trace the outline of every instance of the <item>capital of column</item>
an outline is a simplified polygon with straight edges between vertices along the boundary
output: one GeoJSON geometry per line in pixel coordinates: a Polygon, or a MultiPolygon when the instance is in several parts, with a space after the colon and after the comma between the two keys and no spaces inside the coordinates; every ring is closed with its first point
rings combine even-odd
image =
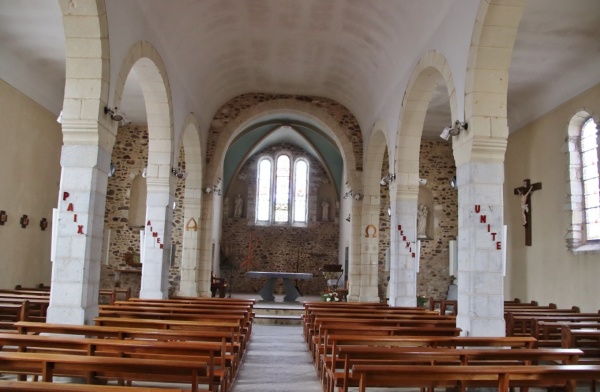
{"type": "Polygon", "coordinates": [[[453,150],[455,161],[457,167],[469,162],[479,162],[500,163],[504,162],[507,143],[507,139],[501,138],[479,137],[475,135],[471,138],[461,143],[454,144],[453,150]]]}

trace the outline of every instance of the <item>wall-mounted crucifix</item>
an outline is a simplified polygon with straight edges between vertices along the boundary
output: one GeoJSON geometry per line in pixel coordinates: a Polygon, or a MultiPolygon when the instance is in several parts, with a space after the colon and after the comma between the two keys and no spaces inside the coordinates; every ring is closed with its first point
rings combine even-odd
{"type": "Polygon", "coordinates": [[[520,196],[520,205],[522,217],[523,225],[525,228],[525,242],[526,246],[532,246],[532,225],[531,218],[532,214],[531,195],[532,191],[541,190],[543,185],[539,182],[531,185],[530,179],[525,179],[523,187],[515,188],[513,193],[520,196]]]}

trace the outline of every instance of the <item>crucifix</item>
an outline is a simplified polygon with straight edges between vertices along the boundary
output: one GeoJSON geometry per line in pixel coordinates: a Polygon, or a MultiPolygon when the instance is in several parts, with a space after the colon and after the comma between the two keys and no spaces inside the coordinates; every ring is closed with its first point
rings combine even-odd
{"type": "Polygon", "coordinates": [[[531,218],[532,214],[531,197],[531,192],[542,189],[542,184],[539,182],[531,185],[530,179],[525,179],[523,187],[515,188],[513,193],[520,196],[520,205],[523,222],[523,226],[525,227],[525,242],[526,246],[532,246],[532,227],[531,218]]]}

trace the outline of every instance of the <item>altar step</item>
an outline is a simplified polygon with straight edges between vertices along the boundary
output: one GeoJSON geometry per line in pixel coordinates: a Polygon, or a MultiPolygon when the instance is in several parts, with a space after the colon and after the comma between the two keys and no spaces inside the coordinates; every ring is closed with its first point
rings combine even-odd
{"type": "Polygon", "coordinates": [[[258,324],[275,325],[301,325],[302,321],[302,314],[304,314],[304,309],[302,306],[294,305],[287,306],[283,305],[275,305],[272,303],[256,303],[253,309],[255,314],[254,323],[258,324]]]}

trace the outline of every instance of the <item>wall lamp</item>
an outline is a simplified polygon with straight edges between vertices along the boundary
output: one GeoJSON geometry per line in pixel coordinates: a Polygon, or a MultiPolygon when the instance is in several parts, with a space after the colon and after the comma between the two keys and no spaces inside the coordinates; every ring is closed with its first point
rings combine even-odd
{"type": "Polygon", "coordinates": [[[356,193],[351,190],[347,192],[346,193],[343,197],[344,199],[353,198],[358,201],[362,200],[364,196],[361,192],[356,192],[356,193]]]}
{"type": "Polygon", "coordinates": [[[180,179],[184,179],[187,178],[187,172],[184,171],[178,168],[172,168],[172,174],[178,178],[180,179]]]}
{"type": "Polygon", "coordinates": [[[112,108],[105,106],[104,109],[104,113],[106,114],[110,114],[111,119],[118,122],[120,126],[127,126],[131,124],[131,122],[126,120],[124,115],[123,113],[119,111],[117,107],[112,108]]]}
{"type": "Polygon", "coordinates": [[[457,120],[456,120],[454,124],[450,127],[445,127],[440,136],[442,139],[447,140],[452,136],[458,136],[461,131],[469,129],[468,128],[468,124],[465,122],[461,122],[457,120]]]}
{"type": "Polygon", "coordinates": [[[381,186],[385,186],[396,179],[396,175],[394,174],[389,173],[385,176],[381,178],[380,183],[381,186]]]}
{"type": "Polygon", "coordinates": [[[220,188],[219,188],[215,185],[211,186],[213,187],[206,187],[204,191],[205,191],[206,194],[210,194],[210,193],[214,192],[215,195],[219,195],[219,197],[222,193],[220,188]]]}

